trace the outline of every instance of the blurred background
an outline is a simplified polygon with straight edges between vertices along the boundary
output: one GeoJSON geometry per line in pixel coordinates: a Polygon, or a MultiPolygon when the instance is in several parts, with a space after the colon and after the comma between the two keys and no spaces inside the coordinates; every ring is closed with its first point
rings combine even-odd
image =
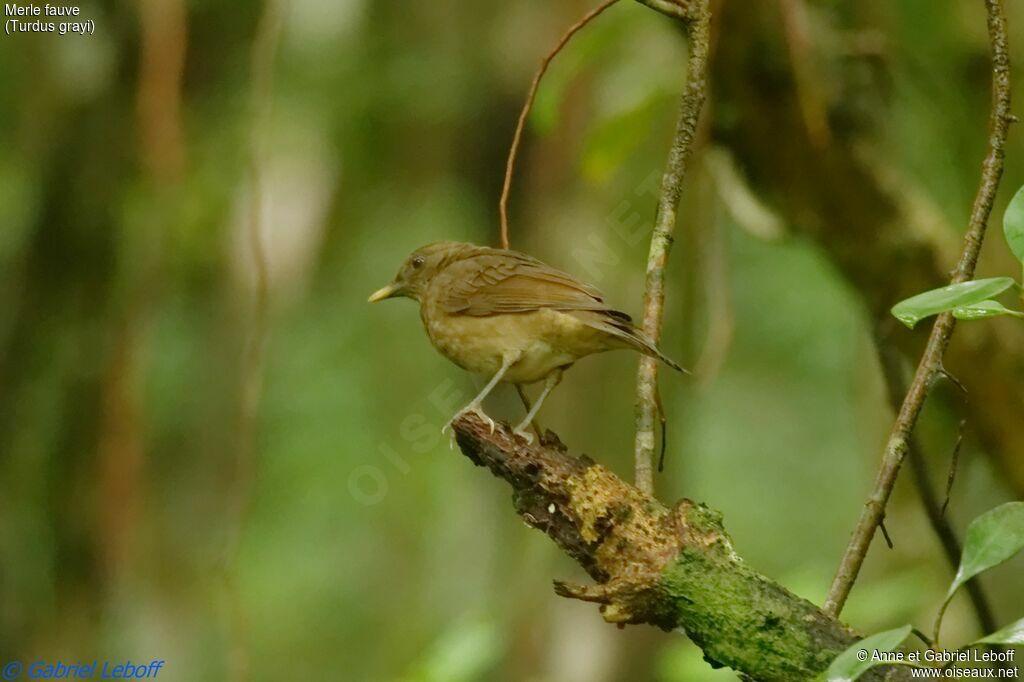
{"type": "MultiPolygon", "coordinates": [[[[324,0],[142,0],[137,3],[81,2],[95,35],[25,34],[0,39],[0,660],[167,659],[162,676],[170,680],[707,681],[735,679],[735,673],[712,670],[684,634],[606,625],[593,606],[555,597],[551,579],[586,580],[580,569],[513,514],[508,487],[451,450],[439,427],[480,385],[430,348],[411,301],[365,304],[412,249],[440,238],[497,244],[497,200],[514,124],[534,69],[565,29],[593,4],[528,0],[503,3],[324,0]]],[[[984,3],[958,0],[783,0],[717,3],[711,89],[672,255],[663,347],[696,377],[662,376],[670,442],[657,493],[667,503],[684,496],[722,510],[737,549],[755,568],[820,604],[872,480],[892,419],[875,349],[876,335],[912,362],[928,333],[887,323],[887,308],[902,297],[942,284],[955,261],[985,151],[990,81],[984,3]]],[[[622,1],[596,20],[554,62],[530,119],[511,202],[512,245],[598,285],[616,307],[638,314],[650,226],[685,69],[686,42],[678,25],[637,3],[622,1]]],[[[947,518],[960,534],[976,514],[1024,494],[1024,324],[1002,320],[960,325],[946,365],[970,393],[939,385],[918,428],[934,488],[941,494],[961,419],[966,432],[947,518]]],[[[861,631],[930,622],[952,574],[905,470],[885,520],[895,549],[877,539],[843,618],[861,631]]],[[[541,417],[571,448],[631,477],[634,355],[611,353],[581,361],[546,404],[541,417]]],[[[1024,179],[1024,150],[1015,127],[980,276],[1020,273],[1000,235],[1002,207],[1024,179]]],[[[1024,615],[1024,561],[1019,557],[981,578],[1000,626],[1024,615]]],[[[946,619],[945,642],[958,644],[980,633],[967,599],[960,595],[946,619]]],[[[1024,9],[1007,2],[1013,58],[1024,65],[1024,9]]],[[[519,420],[522,408],[506,386],[486,406],[494,416],[519,420]]]]}

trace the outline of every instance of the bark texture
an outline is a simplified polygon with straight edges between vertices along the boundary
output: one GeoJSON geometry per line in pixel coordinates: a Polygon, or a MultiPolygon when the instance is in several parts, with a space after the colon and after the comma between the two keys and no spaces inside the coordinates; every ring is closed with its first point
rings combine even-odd
{"type": "MultiPolygon", "coordinates": [[[[657,345],[661,336],[665,305],[665,271],[673,242],[678,210],[687,171],[708,89],[708,66],[710,47],[711,13],[708,0],[691,0],[687,5],[692,18],[685,23],[688,40],[688,53],[686,84],[681,97],[677,122],[660,188],[658,204],[646,268],[643,309],[641,329],[657,345]]],[[[636,486],[645,492],[653,495],[654,484],[655,422],[657,417],[664,419],[658,397],[658,360],[642,356],[638,364],[635,414],[636,430],[634,453],[636,486]]]]}
{"type": "MultiPolygon", "coordinates": [[[[681,629],[700,647],[711,665],[731,667],[752,679],[766,681],[808,680],[824,669],[836,655],[858,639],[857,634],[810,603],[749,567],[735,551],[718,512],[685,499],[669,509],[587,457],[572,455],[550,430],[542,443],[529,445],[514,438],[508,426],[500,423],[494,432],[475,415],[467,414],[453,424],[460,450],[472,461],[512,485],[514,508],[527,524],[544,532],[585,569],[597,584],[588,586],[555,582],[555,590],[560,595],[598,603],[605,621],[617,624],[650,624],[666,630],[681,629]]],[[[875,671],[861,680],[903,679],[904,670],[875,671]]]]}

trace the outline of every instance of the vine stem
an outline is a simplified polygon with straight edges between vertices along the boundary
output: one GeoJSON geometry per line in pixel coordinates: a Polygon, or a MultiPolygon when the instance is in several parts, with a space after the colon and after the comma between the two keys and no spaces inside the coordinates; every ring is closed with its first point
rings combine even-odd
{"type": "Polygon", "coordinates": [[[532,108],[541,81],[554,57],[563,49],[575,34],[581,30],[594,19],[619,0],[606,0],[602,4],[590,11],[566,31],[555,46],[544,58],[534,76],[525,102],[519,116],[507,159],[505,176],[499,203],[500,225],[500,241],[502,249],[508,249],[510,245],[507,207],[516,160],[527,118],[532,108]]]}
{"type": "MultiPolygon", "coordinates": [[[[908,457],[915,486],[925,513],[953,573],[957,571],[962,551],[962,546],[949,520],[945,515],[945,503],[941,502],[933,487],[930,479],[926,457],[916,437],[911,437],[908,442],[908,457]]],[[[898,351],[886,338],[887,334],[876,330],[875,345],[892,410],[899,410],[901,397],[907,392],[902,376],[901,357],[898,351]]],[[[965,587],[983,633],[996,631],[998,624],[991,606],[977,576],[966,582],[965,587]]],[[[954,449],[954,460],[950,468],[950,480],[956,468],[954,449]]],[[[891,318],[885,322],[889,326],[896,326],[896,321],[891,318]]],[[[949,489],[947,485],[946,498],[948,503],[949,489]]],[[[938,640],[936,635],[931,641],[938,640]]]]}
{"type": "MultiPolygon", "coordinates": [[[[876,530],[884,516],[886,505],[909,447],[911,436],[934,379],[943,371],[943,358],[953,333],[956,320],[948,311],[938,316],[890,434],[874,484],[833,580],[824,607],[825,612],[835,617],[840,613],[856,580],[876,530]]],[[[1005,146],[1009,125],[1014,120],[1010,111],[1011,91],[1007,28],[1001,0],[986,0],[987,22],[993,62],[993,94],[989,125],[989,150],[983,163],[980,183],[973,205],[961,255],[950,283],[959,283],[972,279],[1003,170],[1005,146]]]]}
{"type": "MultiPolygon", "coordinates": [[[[687,81],[681,100],[677,125],[661,185],[658,206],[647,264],[642,325],[643,332],[656,343],[660,337],[663,320],[665,289],[665,269],[671,248],[683,184],[707,90],[711,14],[708,0],[694,0],[686,5],[686,24],[689,41],[687,81]]],[[[658,411],[657,382],[657,361],[645,356],[640,360],[637,376],[637,396],[635,412],[636,433],[634,450],[635,464],[635,485],[647,494],[653,494],[653,479],[655,443],[655,423],[658,411]]]]}

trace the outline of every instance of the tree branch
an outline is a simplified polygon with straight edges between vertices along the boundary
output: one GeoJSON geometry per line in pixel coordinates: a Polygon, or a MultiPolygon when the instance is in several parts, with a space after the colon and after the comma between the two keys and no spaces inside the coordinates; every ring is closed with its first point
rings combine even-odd
{"type": "MultiPolygon", "coordinates": [[[[675,7],[683,7],[689,40],[689,55],[686,87],[682,96],[675,134],[661,185],[660,195],[647,265],[642,330],[656,344],[661,334],[664,303],[664,273],[672,242],[683,183],[707,89],[707,74],[710,37],[710,9],[708,0],[692,0],[685,3],[668,3],[675,7]]],[[[657,387],[657,360],[644,356],[640,360],[637,379],[635,458],[635,481],[638,488],[649,494],[653,494],[653,463],[655,447],[655,417],[658,410],[657,387]]],[[[644,2],[650,6],[663,3],[644,2]]]]}
{"type": "MultiPolygon", "coordinates": [[[[944,514],[944,508],[933,488],[929,475],[927,462],[916,437],[912,435],[908,441],[908,456],[915,486],[930,525],[939,541],[946,559],[954,574],[958,568],[962,549],[960,542],[949,520],[944,514]]],[[[875,342],[890,403],[894,411],[899,410],[901,398],[906,394],[906,386],[901,374],[901,354],[878,333],[875,342]]],[[[968,581],[965,586],[983,634],[997,630],[998,624],[977,576],[968,581]]]]}
{"type": "MultiPolygon", "coordinates": [[[[942,361],[955,327],[955,319],[950,312],[939,316],[934,325],[926,347],[890,435],[876,480],[833,581],[824,608],[830,614],[839,615],[856,579],[875,532],[884,515],[885,508],[909,445],[910,438],[933,380],[942,368],[942,361]]],[[[993,56],[993,101],[990,119],[989,151],[983,165],[981,181],[972,210],[963,250],[950,283],[958,283],[972,279],[1003,168],[1004,149],[1008,128],[1011,121],[1009,61],[1005,19],[1000,0],[985,0],[988,13],[988,27],[993,56]]]]}
{"type": "MultiPolygon", "coordinates": [[[[849,36],[843,43],[814,43],[811,57],[822,63],[819,72],[829,74],[824,92],[831,135],[828,146],[816,147],[806,125],[795,77],[788,60],[776,4],[722,2],[715,15],[716,31],[730,39],[717,42],[711,66],[716,108],[730,115],[715,118],[712,141],[730,155],[749,187],[798,237],[813,241],[860,299],[872,325],[892,317],[888,311],[895,301],[948,282],[950,265],[961,255],[960,238],[946,222],[923,180],[900,169],[887,141],[892,129],[884,103],[893,75],[888,73],[890,50],[858,19],[820,12],[815,17],[826,34],[849,36]]],[[[958,327],[955,343],[947,351],[944,363],[957,371],[971,395],[986,397],[961,407],[981,453],[993,463],[999,480],[1016,497],[1024,496],[1024,429],[1011,428],[1024,412],[1024,325],[987,324],[958,327]]],[[[890,342],[916,365],[929,330],[894,335],[890,342]]],[[[898,64],[909,57],[893,57],[898,64]]]]}
{"type": "MultiPolygon", "coordinates": [[[[685,499],[670,509],[585,456],[572,456],[549,430],[543,444],[529,444],[513,437],[509,426],[502,424],[494,431],[474,414],[466,414],[452,425],[462,452],[477,465],[485,467],[512,486],[514,508],[529,526],[544,531],[559,547],[580,564],[598,584],[586,586],[555,582],[558,595],[598,603],[605,621],[621,625],[647,623],[667,630],[683,628],[713,666],[728,666],[759,681],[809,679],[828,666],[834,656],[859,639],[855,633],[807,601],[753,570],[737,555],[723,527],[720,513],[685,499]]],[[[883,679],[882,670],[861,679],[883,679]]]]}

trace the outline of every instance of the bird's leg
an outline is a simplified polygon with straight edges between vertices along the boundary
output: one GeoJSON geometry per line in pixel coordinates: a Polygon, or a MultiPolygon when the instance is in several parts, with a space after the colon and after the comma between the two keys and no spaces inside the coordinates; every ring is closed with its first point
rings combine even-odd
{"type": "Polygon", "coordinates": [[[547,396],[561,380],[562,374],[562,369],[556,369],[546,376],[544,388],[524,419],[514,430],[514,434],[522,437],[526,440],[528,444],[533,442],[533,435],[525,429],[531,423],[547,396]]]}
{"type": "Polygon", "coordinates": [[[501,367],[477,396],[451,418],[442,429],[442,433],[450,429],[453,422],[463,415],[471,412],[476,414],[489,424],[492,434],[495,428],[495,422],[480,409],[482,402],[502,378],[511,366],[521,358],[521,352],[503,354],[501,367]]]}
{"type": "MultiPolygon", "coordinates": [[[[522,385],[516,383],[516,390],[527,412],[530,413],[532,408],[528,397],[522,385]]],[[[543,430],[536,418],[531,420],[531,425],[537,437],[543,439],[543,430]]]]}

